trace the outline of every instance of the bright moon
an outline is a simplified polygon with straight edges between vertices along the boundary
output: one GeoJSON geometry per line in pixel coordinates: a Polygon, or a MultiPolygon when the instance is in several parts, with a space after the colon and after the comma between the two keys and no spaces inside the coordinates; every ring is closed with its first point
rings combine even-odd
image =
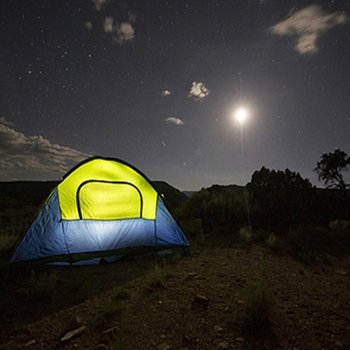
{"type": "Polygon", "coordinates": [[[234,114],[235,119],[238,123],[242,124],[246,122],[248,118],[249,114],[248,110],[246,108],[242,107],[241,107],[237,109],[234,114]]]}

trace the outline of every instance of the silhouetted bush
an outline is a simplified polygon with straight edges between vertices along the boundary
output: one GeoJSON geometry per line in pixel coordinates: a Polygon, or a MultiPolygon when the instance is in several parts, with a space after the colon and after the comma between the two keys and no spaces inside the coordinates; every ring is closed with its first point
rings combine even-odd
{"type": "Polygon", "coordinates": [[[265,241],[266,245],[270,250],[274,251],[278,251],[280,248],[281,243],[279,238],[277,237],[275,233],[272,232],[271,234],[270,232],[265,241]]]}
{"type": "Polygon", "coordinates": [[[215,185],[210,188],[202,190],[196,193],[180,208],[176,212],[176,217],[182,222],[186,222],[188,220],[200,219],[201,221],[204,232],[216,233],[225,228],[237,228],[247,223],[247,199],[243,188],[232,186],[221,186],[215,185]]]}
{"type": "Polygon", "coordinates": [[[315,222],[318,214],[316,188],[311,184],[309,180],[302,178],[300,174],[289,170],[281,171],[269,170],[263,166],[259,171],[255,171],[252,176],[251,182],[247,185],[250,199],[251,215],[252,220],[256,227],[268,229],[275,229],[280,232],[289,227],[294,227],[315,222]]]}
{"type": "Polygon", "coordinates": [[[340,190],[336,189],[317,189],[317,196],[319,212],[319,222],[326,226],[330,221],[339,220],[349,220],[349,201],[340,190]]]}
{"type": "Polygon", "coordinates": [[[247,246],[251,245],[253,241],[253,237],[251,229],[248,227],[241,227],[239,230],[239,236],[240,240],[243,244],[247,246]]]}
{"type": "Polygon", "coordinates": [[[199,243],[201,243],[204,239],[203,228],[201,219],[186,219],[188,220],[183,220],[179,222],[181,226],[181,227],[186,234],[186,236],[191,242],[195,241],[199,243]]]}

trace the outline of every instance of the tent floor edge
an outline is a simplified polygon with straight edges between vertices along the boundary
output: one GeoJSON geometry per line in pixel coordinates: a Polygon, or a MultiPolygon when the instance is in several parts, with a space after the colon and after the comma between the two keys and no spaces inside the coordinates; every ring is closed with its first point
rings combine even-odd
{"type": "Polygon", "coordinates": [[[113,250],[88,252],[74,253],[47,257],[34,260],[11,262],[8,266],[13,268],[22,266],[23,267],[28,267],[38,265],[46,264],[69,265],[73,265],[80,262],[95,259],[101,259],[109,257],[118,256],[122,257],[127,256],[138,255],[150,253],[154,252],[156,254],[161,251],[172,250],[180,248],[182,249],[187,247],[172,245],[161,245],[156,247],[152,246],[145,246],[122,248],[117,249],[113,250]]]}

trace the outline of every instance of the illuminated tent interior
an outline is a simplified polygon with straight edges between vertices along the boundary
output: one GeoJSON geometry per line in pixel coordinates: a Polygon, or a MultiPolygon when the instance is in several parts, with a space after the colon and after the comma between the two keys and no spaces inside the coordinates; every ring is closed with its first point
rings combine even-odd
{"type": "Polygon", "coordinates": [[[12,255],[10,263],[40,260],[44,262],[63,264],[97,264],[103,261],[112,261],[125,254],[163,250],[176,247],[185,247],[189,245],[182,231],[166,208],[162,199],[146,177],[131,165],[116,159],[94,157],[84,161],[68,172],[60,183],[51,193],[39,211],[36,217],[12,255]]]}

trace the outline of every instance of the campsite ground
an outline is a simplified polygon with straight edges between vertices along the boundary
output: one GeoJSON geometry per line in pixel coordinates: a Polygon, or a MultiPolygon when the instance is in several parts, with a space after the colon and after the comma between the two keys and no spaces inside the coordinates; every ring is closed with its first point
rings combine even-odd
{"type": "Polygon", "coordinates": [[[31,271],[6,273],[2,278],[0,306],[0,348],[13,349],[192,349],[350,349],[350,255],[339,255],[323,254],[305,263],[283,254],[278,254],[261,245],[243,246],[226,243],[219,247],[208,240],[205,244],[193,248],[188,256],[176,255],[166,258],[145,257],[141,259],[125,260],[115,264],[86,267],[59,268],[45,267],[31,271]],[[247,324],[247,307],[262,303],[266,307],[257,312],[266,312],[270,321],[256,330],[247,324]],[[64,342],[60,340],[68,331],[80,328],[81,334],[64,342]],[[251,294],[252,287],[263,290],[260,298],[251,294]]]}
{"type": "Polygon", "coordinates": [[[165,258],[150,256],[124,260],[108,265],[72,267],[37,266],[31,269],[9,270],[6,264],[6,255],[37,210],[44,193],[37,197],[24,193],[22,187],[15,191],[6,184],[2,187],[9,191],[0,200],[0,349],[120,349],[124,350],[133,349],[204,349],[350,349],[350,228],[337,230],[310,228],[308,232],[297,231],[288,250],[282,249],[285,242],[259,240],[251,244],[249,237],[244,235],[238,240],[239,234],[228,227],[220,236],[218,232],[197,243],[192,244],[189,254],[185,256],[176,254],[165,258]],[[70,331],[78,330],[79,334],[66,341],[60,341],[70,331]],[[300,241],[300,237],[307,237],[309,241],[300,241]]]}

